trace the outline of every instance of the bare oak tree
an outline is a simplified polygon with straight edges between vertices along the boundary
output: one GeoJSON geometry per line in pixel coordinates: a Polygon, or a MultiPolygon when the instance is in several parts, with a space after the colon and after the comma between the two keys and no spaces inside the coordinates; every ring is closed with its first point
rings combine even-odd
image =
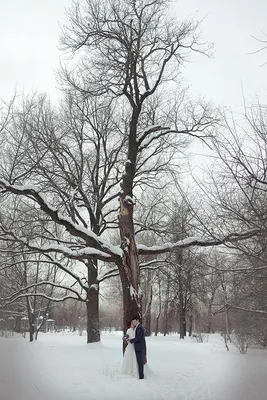
{"type": "MultiPolygon", "coordinates": [[[[67,123],[44,102],[31,102],[13,114],[13,120],[5,130],[5,137],[12,141],[12,146],[6,145],[2,150],[3,159],[7,161],[1,169],[0,184],[4,200],[10,194],[23,197],[36,214],[34,235],[27,241],[22,233],[15,235],[10,224],[8,233],[30,250],[40,252],[45,255],[56,254],[83,264],[88,274],[84,283],[77,275],[77,280],[85,292],[88,312],[88,341],[99,341],[98,317],[97,313],[99,283],[119,271],[123,292],[124,316],[124,330],[134,314],[141,314],[140,277],[139,256],[151,256],[190,246],[211,246],[237,240],[249,238],[255,234],[255,230],[239,233],[184,238],[174,243],[146,246],[137,243],[134,222],[135,196],[139,195],[135,188],[141,173],[146,173],[142,188],[149,187],[150,179],[161,184],[171,155],[173,161],[181,145],[181,137],[206,139],[217,120],[213,115],[208,105],[188,101],[185,108],[183,95],[180,103],[168,101],[171,107],[154,113],[149,112],[149,101],[159,93],[164,94],[163,88],[169,89],[171,84],[179,88],[178,76],[190,53],[207,51],[198,41],[197,23],[190,21],[178,21],[170,17],[167,0],[154,0],[149,3],[142,0],[99,1],[94,0],[75,1],[68,13],[69,22],[63,30],[61,41],[62,47],[73,55],[75,65],[63,66],[59,75],[62,87],[70,97],[67,123]],[[118,226],[120,234],[120,245],[115,245],[107,240],[107,229],[118,226]],[[37,223],[45,219],[47,232],[45,245],[41,244],[39,240],[41,233],[37,223]],[[97,264],[101,261],[112,266],[100,279],[97,275],[97,264]],[[119,197],[119,215],[116,224],[109,214],[115,209],[112,201],[119,197]],[[123,172],[118,167],[119,160],[124,160],[123,172]],[[76,112],[83,116],[80,120],[75,117],[76,112]]],[[[177,163],[172,163],[170,168],[175,176],[177,163]]]]}

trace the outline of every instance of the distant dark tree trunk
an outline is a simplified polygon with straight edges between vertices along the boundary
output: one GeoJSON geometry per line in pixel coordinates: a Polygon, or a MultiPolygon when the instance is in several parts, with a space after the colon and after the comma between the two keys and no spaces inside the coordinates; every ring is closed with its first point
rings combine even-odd
{"type": "Polygon", "coordinates": [[[34,338],[34,325],[35,327],[34,320],[34,312],[32,310],[29,297],[26,297],[27,311],[28,316],[29,330],[29,341],[32,342],[33,342],[34,338]]]}
{"type": "Polygon", "coordinates": [[[159,312],[156,317],[155,330],[155,336],[157,336],[159,331],[159,324],[160,312],[159,312]]]}
{"type": "MultiPolygon", "coordinates": [[[[16,316],[15,319],[15,329],[14,327],[15,332],[20,333],[21,333],[21,316],[16,316]]],[[[20,312],[20,309],[18,309],[18,312],[20,312]]]]}
{"type": "Polygon", "coordinates": [[[152,290],[151,292],[151,303],[150,301],[149,307],[146,311],[146,313],[143,317],[143,323],[145,330],[145,334],[146,336],[150,336],[151,334],[151,314],[152,296],[152,290]]]}
{"type": "Polygon", "coordinates": [[[164,317],[163,315],[164,320],[164,324],[163,331],[164,337],[169,331],[169,304],[170,286],[170,276],[168,273],[167,278],[167,283],[165,295],[164,312],[164,317]]]}
{"type": "Polygon", "coordinates": [[[155,336],[159,335],[158,334],[159,328],[159,321],[161,314],[162,305],[161,296],[161,280],[158,271],[158,288],[159,292],[158,295],[158,300],[159,304],[158,311],[156,318],[155,331],[155,336]]]}
{"type": "Polygon", "coordinates": [[[187,329],[186,324],[186,313],[185,308],[183,308],[182,315],[182,324],[181,328],[183,333],[183,339],[186,335],[187,330],[186,327],[187,329]]]}
{"type": "Polygon", "coordinates": [[[229,313],[228,308],[225,313],[225,327],[227,338],[230,339],[230,335],[229,322],[229,313]]]}
{"type": "Polygon", "coordinates": [[[193,316],[192,312],[190,312],[189,319],[189,334],[190,338],[192,336],[193,324],[193,316]]]}
{"type": "Polygon", "coordinates": [[[152,301],[153,295],[152,276],[152,272],[148,271],[145,278],[145,283],[143,291],[144,291],[143,313],[143,325],[145,329],[145,335],[150,337],[151,333],[151,315],[152,301]]]}
{"type": "Polygon", "coordinates": [[[183,273],[183,264],[182,266],[183,260],[183,255],[182,250],[177,250],[175,253],[176,257],[176,261],[178,270],[178,288],[179,308],[179,313],[180,333],[180,339],[184,339],[186,335],[186,318],[185,313],[184,298],[184,294],[183,273]]]}
{"type": "Polygon", "coordinates": [[[212,307],[214,300],[215,293],[212,293],[212,295],[209,301],[208,308],[208,320],[207,333],[210,333],[211,332],[212,322],[212,307]]]}

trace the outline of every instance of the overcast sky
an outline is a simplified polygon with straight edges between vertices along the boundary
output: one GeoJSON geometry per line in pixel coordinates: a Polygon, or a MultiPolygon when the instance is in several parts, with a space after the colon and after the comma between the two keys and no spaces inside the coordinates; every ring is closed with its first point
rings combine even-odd
{"type": "MultiPolygon", "coordinates": [[[[214,43],[214,56],[211,60],[202,56],[196,56],[186,68],[184,74],[187,83],[191,85],[193,92],[200,94],[217,103],[221,103],[233,107],[239,107],[242,103],[242,87],[246,98],[252,99],[256,95],[266,102],[266,80],[267,66],[260,67],[267,59],[267,51],[253,55],[247,54],[258,49],[260,45],[251,36],[262,37],[262,31],[267,32],[266,20],[267,10],[267,0],[174,0],[175,6],[180,17],[195,17],[204,20],[202,24],[202,35],[204,39],[214,43]]],[[[60,30],[59,24],[63,24],[65,20],[64,8],[70,6],[71,0],[2,0],[0,18],[0,97],[8,99],[16,87],[27,92],[31,89],[45,91],[56,97],[56,84],[53,70],[57,69],[60,52],[57,47],[60,30]]]]}

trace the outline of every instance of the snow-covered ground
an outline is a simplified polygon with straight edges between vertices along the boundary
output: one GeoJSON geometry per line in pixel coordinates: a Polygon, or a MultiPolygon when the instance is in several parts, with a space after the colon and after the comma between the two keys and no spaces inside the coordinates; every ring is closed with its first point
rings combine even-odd
{"type": "Polygon", "coordinates": [[[209,335],[208,342],[197,343],[188,338],[182,342],[177,336],[160,337],[151,337],[147,339],[149,365],[153,372],[144,380],[138,380],[118,374],[122,358],[121,349],[121,334],[115,333],[102,333],[102,344],[85,345],[85,336],[81,337],[77,334],[49,333],[40,335],[37,342],[31,343],[21,337],[5,338],[0,338],[0,400],[118,400],[122,399],[129,400],[143,399],[148,400],[267,400],[267,351],[249,349],[247,355],[242,355],[234,349],[227,353],[220,335],[209,335]]]}

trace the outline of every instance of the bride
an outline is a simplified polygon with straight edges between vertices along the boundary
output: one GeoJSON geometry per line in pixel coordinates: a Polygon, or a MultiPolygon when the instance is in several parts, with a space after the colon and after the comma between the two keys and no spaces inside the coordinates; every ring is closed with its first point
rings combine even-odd
{"type": "MultiPolygon", "coordinates": [[[[135,351],[134,346],[134,344],[130,343],[128,343],[124,353],[124,356],[121,368],[121,373],[127,375],[131,375],[135,377],[135,378],[139,378],[138,367],[135,351]]],[[[135,332],[133,323],[132,322],[126,333],[127,336],[128,334],[129,339],[131,339],[135,338],[135,332]]]]}

